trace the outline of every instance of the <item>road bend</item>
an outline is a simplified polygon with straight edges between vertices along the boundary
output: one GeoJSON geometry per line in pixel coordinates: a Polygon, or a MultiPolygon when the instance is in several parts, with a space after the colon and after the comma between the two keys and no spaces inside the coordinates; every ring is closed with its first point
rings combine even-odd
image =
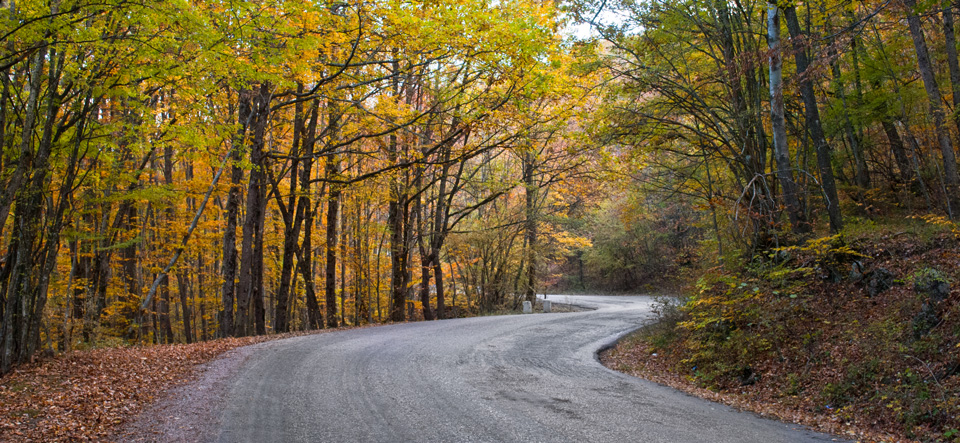
{"type": "Polygon", "coordinates": [[[598,363],[596,351],[653,318],[651,296],[550,296],[553,302],[580,305],[594,310],[560,313],[495,316],[399,324],[300,337],[268,343],[245,361],[229,388],[219,419],[218,442],[517,442],[821,442],[839,439],[686,395],[675,390],[610,370],[598,363]]]}

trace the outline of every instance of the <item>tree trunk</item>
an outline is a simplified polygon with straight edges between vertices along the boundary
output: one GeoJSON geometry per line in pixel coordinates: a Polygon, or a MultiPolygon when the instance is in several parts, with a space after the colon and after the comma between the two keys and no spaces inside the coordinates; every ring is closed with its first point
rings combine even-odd
{"type": "Polygon", "coordinates": [[[809,232],[809,226],[805,220],[804,213],[798,198],[797,189],[791,170],[789,147],[787,143],[784,110],[782,67],[780,37],[779,9],[775,3],[768,3],[767,24],[768,45],[770,49],[770,65],[769,69],[770,83],[770,97],[771,101],[770,110],[773,133],[774,151],[776,159],[777,175],[781,185],[785,208],[789,217],[793,231],[799,233],[809,232]]]}
{"type": "Polygon", "coordinates": [[[243,227],[237,302],[236,335],[265,334],[265,323],[263,304],[263,242],[265,207],[265,185],[266,179],[264,169],[267,165],[264,144],[266,127],[269,116],[270,97],[269,84],[263,83],[255,96],[251,97],[253,118],[251,120],[251,167],[246,204],[246,211],[243,227]]]}
{"type": "Polygon", "coordinates": [[[904,184],[908,184],[912,181],[913,173],[902,139],[893,121],[887,117],[883,117],[880,122],[889,144],[900,173],[900,178],[904,184]]]}
{"type": "Polygon", "coordinates": [[[960,207],[960,177],[958,173],[956,159],[949,131],[946,126],[945,116],[939,87],[936,82],[933,64],[930,58],[921,24],[921,20],[917,12],[916,0],[902,0],[907,9],[907,18],[909,30],[913,41],[917,57],[918,66],[928,98],[930,111],[933,118],[943,160],[947,203],[947,213],[952,219],[954,210],[960,207]]]}
{"type": "Polygon", "coordinates": [[[301,188],[301,194],[299,198],[298,207],[304,207],[304,232],[303,241],[297,256],[298,264],[304,283],[308,322],[307,329],[318,329],[322,327],[322,318],[317,298],[313,274],[313,260],[312,235],[314,212],[310,195],[312,187],[311,180],[314,148],[316,140],[316,130],[319,108],[319,102],[314,100],[311,112],[310,122],[304,135],[304,161],[300,172],[301,188]]]}
{"type": "MultiPolygon", "coordinates": [[[[821,186],[827,201],[827,209],[829,216],[831,233],[839,233],[842,229],[842,219],[839,204],[839,200],[831,160],[831,147],[827,142],[822,128],[811,73],[807,72],[810,64],[804,47],[795,47],[794,51],[798,74],[801,78],[801,94],[804,102],[806,126],[815,145],[818,167],[821,178],[821,186]]],[[[794,6],[788,6],[784,11],[787,24],[792,40],[798,45],[805,45],[808,37],[801,31],[794,6]]]]}
{"type": "Polygon", "coordinates": [[[182,271],[176,274],[182,314],[182,320],[185,342],[189,344],[194,342],[191,318],[191,309],[188,304],[190,294],[188,277],[186,273],[182,271]]]}
{"type": "Polygon", "coordinates": [[[197,258],[197,294],[199,299],[200,327],[200,332],[199,337],[202,342],[208,340],[208,328],[206,310],[206,305],[204,283],[205,268],[202,251],[198,251],[197,258]]]}
{"type": "Polygon", "coordinates": [[[399,322],[405,319],[406,281],[404,277],[406,265],[404,258],[405,250],[403,243],[403,231],[404,227],[402,222],[401,205],[400,198],[395,189],[388,206],[388,225],[390,229],[391,279],[391,294],[390,317],[391,321],[399,322]]]}
{"type": "Polygon", "coordinates": [[[523,178],[525,189],[525,234],[527,268],[525,290],[525,299],[533,304],[536,300],[537,260],[537,243],[538,239],[536,210],[538,191],[534,178],[536,157],[532,151],[528,151],[523,154],[523,178]]]}
{"type": "MultiPolygon", "coordinates": [[[[327,202],[325,266],[325,314],[327,327],[333,328],[339,326],[337,315],[336,276],[337,259],[339,210],[340,190],[338,185],[331,185],[327,202]]],[[[327,177],[335,177],[339,172],[337,163],[332,158],[328,158],[327,169],[327,177]]]]}
{"type": "Polygon", "coordinates": [[[246,91],[241,91],[238,95],[238,121],[240,127],[233,141],[231,149],[231,185],[229,190],[226,208],[226,224],[223,237],[222,270],[224,281],[221,292],[223,308],[219,321],[220,335],[224,337],[236,335],[235,314],[236,280],[237,274],[238,254],[236,243],[236,236],[241,200],[241,185],[243,181],[243,170],[240,165],[242,158],[242,150],[252,115],[250,96],[246,91]]]}
{"type": "Polygon", "coordinates": [[[952,92],[952,101],[954,108],[954,124],[960,132],[960,101],[960,63],[957,55],[955,30],[954,7],[954,3],[948,3],[942,12],[946,53],[951,82],[952,92]]]}
{"type": "MultiPolygon", "coordinates": [[[[119,298],[121,310],[121,317],[129,320],[132,324],[119,326],[126,330],[125,337],[131,339],[136,338],[140,325],[132,323],[138,321],[134,307],[139,301],[141,287],[140,286],[138,272],[137,243],[132,243],[121,249],[119,259],[123,272],[123,280],[125,284],[125,292],[119,298]]],[[[124,230],[137,232],[139,218],[137,209],[132,203],[121,205],[121,209],[126,211],[124,230]]]]}
{"type": "MultiPolygon", "coordinates": [[[[279,287],[277,291],[274,327],[275,333],[289,332],[289,302],[293,277],[294,266],[297,244],[301,230],[305,208],[299,204],[300,200],[296,198],[297,192],[299,162],[298,158],[302,145],[304,126],[304,117],[301,103],[297,103],[295,111],[293,142],[291,152],[294,158],[289,172],[290,176],[290,185],[288,199],[286,205],[287,211],[284,220],[284,234],[281,271],[279,287]]],[[[278,192],[276,198],[281,205],[283,198],[278,192]]],[[[298,85],[298,93],[302,93],[303,85],[298,85]]]]}
{"type": "Polygon", "coordinates": [[[166,344],[173,343],[174,338],[170,316],[170,301],[169,280],[167,277],[162,285],[161,290],[160,297],[158,301],[158,318],[161,330],[161,334],[159,342],[166,344]]]}
{"type": "MultiPolygon", "coordinates": [[[[339,325],[337,315],[336,274],[337,262],[337,252],[339,235],[338,228],[341,191],[341,184],[331,183],[327,200],[325,267],[325,309],[326,323],[327,327],[335,328],[339,325]]],[[[326,174],[328,179],[335,180],[339,179],[340,170],[339,160],[336,153],[332,151],[326,159],[326,174]]],[[[336,143],[340,116],[335,105],[331,105],[329,128],[331,144],[336,143]]]]}

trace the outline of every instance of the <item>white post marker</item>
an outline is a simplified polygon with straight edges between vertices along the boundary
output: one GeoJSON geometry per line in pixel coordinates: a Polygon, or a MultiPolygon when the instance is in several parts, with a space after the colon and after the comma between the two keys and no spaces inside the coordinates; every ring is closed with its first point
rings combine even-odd
{"type": "Polygon", "coordinates": [[[549,300],[543,300],[542,304],[543,302],[542,308],[544,313],[550,313],[552,308],[552,302],[549,300]]]}
{"type": "Polygon", "coordinates": [[[528,314],[532,313],[532,306],[530,301],[523,301],[523,312],[524,314],[528,314]]]}

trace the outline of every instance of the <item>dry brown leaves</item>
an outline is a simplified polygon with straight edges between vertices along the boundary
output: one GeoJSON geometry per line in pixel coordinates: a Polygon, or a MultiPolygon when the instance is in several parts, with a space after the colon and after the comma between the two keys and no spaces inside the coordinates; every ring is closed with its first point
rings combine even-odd
{"type": "Polygon", "coordinates": [[[69,353],[18,368],[0,379],[0,441],[42,441],[46,442],[69,441],[101,441],[126,420],[134,416],[167,389],[194,378],[198,365],[212,360],[224,352],[239,347],[276,339],[332,330],[238,338],[228,338],[187,345],[167,345],[89,350],[69,353]]]}
{"type": "Polygon", "coordinates": [[[760,415],[806,426],[818,431],[842,436],[866,443],[873,442],[900,443],[913,442],[913,440],[883,432],[868,426],[844,422],[831,414],[820,414],[812,412],[803,402],[782,401],[766,389],[751,389],[738,392],[725,391],[719,392],[700,387],[692,380],[671,369],[674,363],[671,359],[652,353],[649,347],[641,341],[637,341],[619,345],[601,355],[601,360],[606,367],[679,390],[698,397],[730,406],[740,410],[750,411],[760,415]]]}
{"type": "MultiPolygon", "coordinates": [[[[897,337],[877,336],[878,331],[865,327],[886,321],[909,328],[911,318],[918,311],[923,300],[913,290],[908,277],[924,267],[931,267],[947,272],[954,281],[952,296],[943,304],[944,319],[937,332],[948,337],[957,327],[956,308],[960,301],[960,251],[956,239],[942,235],[926,242],[900,235],[880,235],[860,241],[857,248],[871,257],[864,262],[870,270],[882,266],[906,282],[868,299],[862,284],[809,281],[805,289],[812,301],[801,315],[775,304],[768,305],[772,323],[787,325],[799,337],[806,331],[817,331],[816,339],[809,348],[802,348],[798,339],[782,344],[780,358],[761,358],[750,363],[761,380],[750,386],[728,385],[718,392],[700,387],[690,373],[679,371],[683,351],[654,354],[653,348],[640,337],[628,339],[600,357],[608,367],[714,401],[865,442],[915,442],[906,435],[920,435],[931,441],[940,440],[944,430],[915,427],[909,430],[896,420],[894,409],[866,393],[847,406],[839,409],[831,407],[815,394],[823,391],[827,383],[840,383],[845,376],[843,368],[855,363],[878,359],[896,371],[911,370],[928,383],[933,397],[950,396],[960,390],[960,376],[938,381],[936,375],[955,359],[960,345],[946,338],[944,348],[932,351],[923,361],[907,356],[891,344],[897,337]],[[809,394],[785,395],[791,374],[806,374],[804,389],[809,394]],[[803,355],[817,355],[816,362],[804,359],[803,355]]],[[[792,301],[781,302],[788,307],[792,301]]]]}

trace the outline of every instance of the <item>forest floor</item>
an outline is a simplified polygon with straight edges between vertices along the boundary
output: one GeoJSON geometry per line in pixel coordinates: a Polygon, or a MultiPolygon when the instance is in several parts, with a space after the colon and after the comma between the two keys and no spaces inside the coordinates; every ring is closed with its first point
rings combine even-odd
{"type": "Polygon", "coordinates": [[[714,269],[706,270],[679,303],[665,299],[658,310],[661,321],[632,334],[600,357],[608,367],[735,407],[865,441],[960,442],[960,232],[940,220],[864,222],[841,237],[813,239],[802,246],[771,251],[776,263],[748,263],[736,271],[714,269]]]}
{"type": "Polygon", "coordinates": [[[197,368],[236,348],[277,339],[356,328],[348,327],[315,331],[240,338],[227,338],[197,343],[95,349],[70,352],[17,368],[0,379],[0,442],[54,441],[109,441],[121,425],[129,421],[168,390],[193,380],[198,374],[197,368]]]}

